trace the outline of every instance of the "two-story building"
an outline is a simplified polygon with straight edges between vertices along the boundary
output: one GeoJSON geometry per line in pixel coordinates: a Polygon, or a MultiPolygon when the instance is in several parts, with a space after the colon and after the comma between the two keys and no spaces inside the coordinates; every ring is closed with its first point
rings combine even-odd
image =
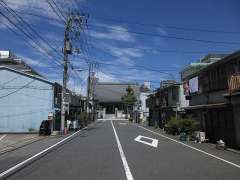
{"type": "Polygon", "coordinates": [[[156,108],[158,104],[156,96],[156,92],[157,90],[152,93],[153,94],[148,95],[148,98],[146,100],[146,105],[149,110],[149,115],[147,119],[148,125],[150,126],[154,126],[156,123],[157,121],[158,123],[159,115],[157,108],[156,108]]]}
{"type": "Polygon", "coordinates": [[[149,109],[150,115],[150,120],[151,124],[155,124],[157,123],[160,128],[163,128],[167,121],[171,119],[173,116],[177,118],[179,116],[184,114],[185,113],[184,108],[188,106],[188,100],[185,99],[184,92],[183,84],[177,82],[173,80],[169,80],[165,81],[162,81],[159,89],[157,89],[154,95],[149,96],[148,103],[150,106],[150,111],[149,109]]]}
{"type": "Polygon", "coordinates": [[[190,99],[189,107],[184,108],[190,113],[191,113],[200,121],[202,130],[206,133],[206,138],[213,142],[221,139],[225,141],[229,146],[240,147],[240,124],[239,113],[240,109],[239,88],[239,82],[240,62],[240,50],[211,64],[195,73],[188,76],[183,79],[185,83],[185,91],[188,99],[190,99]]]}
{"type": "MultiPolygon", "coordinates": [[[[60,130],[61,108],[62,91],[62,87],[60,84],[49,81],[34,70],[21,59],[18,58],[13,54],[8,51],[0,51],[0,121],[0,132],[9,133],[15,133],[38,132],[40,125],[42,121],[48,119],[49,114],[53,114],[54,117],[52,121],[52,130],[60,130]]],[[[80,95],[73,94],[70,90],[66,90],[70,96],[68,113],[70,114],[66,117],[70,120],[75,120],[84,107],[84,102],[80,95]]]]}
{"type": "Polygon", "coordinates": [[[149,116],[149,109],[146,104],[146,100],[151,93],[152,95],[152,91],[150,86],[150,82],[144,82],[144,84],[140,86],[139,95],[138,111],[140,120],[143,122],[147,122],[146,121],[149,116]]]}

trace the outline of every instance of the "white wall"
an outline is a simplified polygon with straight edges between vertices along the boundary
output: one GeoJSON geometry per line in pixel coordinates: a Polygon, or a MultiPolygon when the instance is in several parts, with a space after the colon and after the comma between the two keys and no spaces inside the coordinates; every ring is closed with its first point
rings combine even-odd
{"type": "Polygon", "coordinates": [[[151,93],[147,92],[148,93],[144,92],[140,92],[140,96],[139,96],[141,103],[140,112],[142,112],[141,115],[142,117],[140,118],[145,118],[149,116],[149,109],[146,105],[146,100],[151,93]]]}
{"type": "Polygon", "coordinates": [[[11,71],[5,70],[0,70],[0,132],[29,132],[31,129],[38,132],[40,124],[43,120],[47,119],[49,112],[53,112],[53,86],[44,82],[16,73],[11,71]],[[29,84],[26,86],[27,83],[31,83],[29,84]]]}
{"type": "Polygon", "coordinates": [[[180,107],[188,107],[189,105],[189,100],[186,100],[184,93],[184,91],[183,84],[181,84],[179,88],[179,93],[180,107]]]}

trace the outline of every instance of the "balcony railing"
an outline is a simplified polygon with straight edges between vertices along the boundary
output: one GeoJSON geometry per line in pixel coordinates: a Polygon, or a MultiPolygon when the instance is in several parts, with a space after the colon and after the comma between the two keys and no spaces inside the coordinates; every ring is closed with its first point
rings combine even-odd
{"type": "Polygon", "coordinates": [[[240,74],[235,74],[231,76],[228,82],[229,90],[230,93],[237,92],[235,91],[240,91],[240,74]]]}

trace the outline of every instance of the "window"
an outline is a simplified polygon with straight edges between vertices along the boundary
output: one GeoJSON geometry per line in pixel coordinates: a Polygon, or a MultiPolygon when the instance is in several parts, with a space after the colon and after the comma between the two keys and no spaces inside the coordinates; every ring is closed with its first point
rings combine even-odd
{"type": "Polygon", "coordinates": [[[178,88],[172,88],[172,99],[173,101],[177,101],[178,99],[178,88]]]}
{"type": "Polygon", "coordinates": [[[197,76],[189,80],[189,85],[190,93],[193,93],[198,92],[198,77],[197,76]]]}

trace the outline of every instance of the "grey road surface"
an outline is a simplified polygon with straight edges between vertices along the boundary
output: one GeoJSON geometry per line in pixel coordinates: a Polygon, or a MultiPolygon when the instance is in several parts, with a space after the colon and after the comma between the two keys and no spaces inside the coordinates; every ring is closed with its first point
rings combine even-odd
{"type": "MultiPolygon", "coordinates": [[[[128,166],[133,179],[136,180],[195,180],[240,180],[240,168],[219,160],[215,158],[199,152],[175,142],[167,139],[145,130],[131,123],[120,121],[112,121],[119,139],[124,154],[119,153],[119,146],[112,126],[111,121],[98,121],[95,125],[88,129],[79,133],[73,139],[24,168],[7,178],[7,179],[26,180],[54,179],[59,180],[74,179],[89,180],[131,180],[126,173],[126,164],[123,164],[122,158],[125,157],[128,166]],[[156,148],[133,140],[140,135],[159,140],[156,148]]],[[[146,138],[142,140],[149,142],[146,138]]]]}

